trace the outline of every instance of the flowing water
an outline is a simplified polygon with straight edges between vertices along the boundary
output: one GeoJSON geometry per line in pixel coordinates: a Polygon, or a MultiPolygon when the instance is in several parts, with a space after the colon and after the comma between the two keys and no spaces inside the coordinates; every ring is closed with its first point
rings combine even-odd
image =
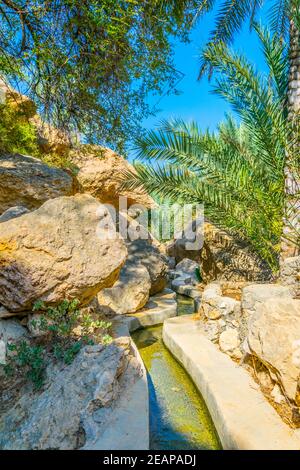
{"type": "MultiPolygon", "coordinates": [[[[132,336],[139,350],[148,372],[148,377],[150,404],[150,449],[171,450],[214,449],[220,449],[221,447],[216,431],[204,401],[189,376],[164,345],[162,339],[162,325],[136,331],[132,336]]],[[[193,313],[193,300],[178,295],[178,315],[193,313]]]]}

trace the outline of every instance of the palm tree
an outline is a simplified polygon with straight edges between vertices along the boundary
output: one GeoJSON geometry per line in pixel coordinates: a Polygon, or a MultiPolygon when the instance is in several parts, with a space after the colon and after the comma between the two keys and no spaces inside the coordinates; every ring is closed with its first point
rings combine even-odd
{"type": "MultiPolygon", "coordinates": [[[[299,0],[268,0],[271,25],[273,32],[277,34],[280,39],[284,38],[289,40],[289,79],[286,98],[286,102],[288,113],[288,119],[290,123],[290,135],[288,141],[289,145],[286,151],[285,180],[285,194],[286,192],[281,253],[281,260],[299,254],[298,236],[294,236],[295,232],[300,232],[300,189],[299,160],[297,148],[299,141],[300,89],[300,13],[299,0]]],[[[250,20],[250,25],[254,25],[259,9],[266,4],[267,0],[223,0],[217,14],[215,27],[210,36],[208,48],[213,44],[222,43],[229,44],[233,39],[235,34],[239,31],[246,20],[250,20]]],[[[217,0],[199,0],[197,12],[198,17],[212,10],[217,4],[217,0]]],[[[208,71],[212,71],[211,62],[205,58],[201,65],[199,77],[208,71]]]]}
{"type": "Polygon", "coordinates": [[[274,269],[277,265],[281,234],[284,197],[284,171],[286,142],[288,138],[285,101],[288,84],[288,64],[286,48],[276,35],[272,36],[266,31],[256,27],[270,72],[268,77],[255,71],[254,67],[243,57],[230,51],[223,43],[210,44],[205,50],[205,58],[219,72],[215,92],[229,101],[240,118],[242,124],[237,124],[231,117],[227,117],[226,121],[220,125],[217,133],[201,132],[195,123],[187,124],[180,120],[163,123],[157,131],[151,131],[137,142],[137,158],[151,162],[151,164],[139,163],[134,164],[137,173],[129,172],[124,175],[124,186],[131,188],[143,185],[149,192],[175,201],[192,202],[204,202],[206,217],[220,226],[229,229],[248,241],[274,269]]]}
{"type": "MultiPolygon", "coordinates": [[[[270,7],[269,12],[272,30],[280,38],[289,38],[289,79],[286,100],[290,130],[289,144],[286,153],[285,178],[285,192],[286,192],[281,253],[282,260],[290,256],[298,255],[299,251],[300,223],[300,201],[299,190],[300,186],[299,163],[296,146],[299,133],[300,95],[300,5],[299,0],[269,0],[270,7]]],[[[229,44],[245,22],[249,20],[252,27],[256,19],[258,11],[265,5],[267,0],[223,0],[217,14],[215,27],[210,36],[208,47],[212,44],[221,43],[229,44]]],[[[200,17],[215,8],[218,0],[198,0],[196,17],[200,17]]],[[[212,69],[210,61],[204,60],[201,65],[199,78],[207,71],[211,73],[212,69]]],[[[185,4],[187,0],[178,0],[178,4],[185,4]]]]}

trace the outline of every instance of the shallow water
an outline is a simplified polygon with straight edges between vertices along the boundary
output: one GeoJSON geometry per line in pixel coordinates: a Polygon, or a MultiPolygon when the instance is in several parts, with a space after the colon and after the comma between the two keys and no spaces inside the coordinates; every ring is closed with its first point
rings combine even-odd
{"type": "MultiPolygon", "coordinates": [[[[171,450],[212,449],[221,449],[216,431],[204,402],[194,384],[182,367],[165,347],[162,341],[162,326],[156,326],[134,332],[133,338],[140,352],[148,372],[148,378],[150,402],[150,449],[171,450]]],[[[178,296],[178,305],[179,315],[193,313],[193,301],[182,296],[178,296]]]]}

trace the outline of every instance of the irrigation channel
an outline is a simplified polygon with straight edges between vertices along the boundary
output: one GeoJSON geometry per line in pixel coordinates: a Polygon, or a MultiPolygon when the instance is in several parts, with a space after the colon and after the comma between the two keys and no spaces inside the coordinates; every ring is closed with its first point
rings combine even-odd
{"type": "MultiPolygon", "coordinates": [[[[189,376],[164,345],[162,338],[162,325],[136,331],[132,336],[139,350],[147,370],[150,402],[150,450],[185,450],[204,449],[216,450],[222,448],[207,408],[203,399],[189,376]]],[[[186,297],[178,295],[178,315],[189,314],[193,313],[193,300],[186,297]]]]}

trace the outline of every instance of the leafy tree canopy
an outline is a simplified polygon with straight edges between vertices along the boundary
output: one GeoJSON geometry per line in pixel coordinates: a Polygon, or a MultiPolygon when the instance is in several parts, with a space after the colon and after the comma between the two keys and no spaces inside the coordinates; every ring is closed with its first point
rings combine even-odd
{"type": "Polygon", "coordinates": [[[184,2],[153,0],[0,0],[0,75],[4,80],[34,99],[41,113],[46,120],[70,132],[80,132],[92,143],[107,143],[122,148],[125,138],[138,134],[142,117],[151,111],[146,103],[147,93],[158,93],[173,88],[178,80],[178,74],[174,68],[172,38],[177,37],[186,42],[198,1],[192,0],[184,2]]]}

